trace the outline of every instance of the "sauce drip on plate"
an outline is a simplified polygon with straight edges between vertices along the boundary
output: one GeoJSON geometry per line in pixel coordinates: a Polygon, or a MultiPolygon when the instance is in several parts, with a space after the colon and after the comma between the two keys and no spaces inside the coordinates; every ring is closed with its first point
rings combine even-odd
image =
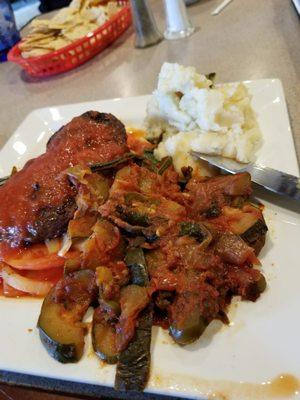
{"type": "Polygon", "coordinates": [[[149,387],[163,389],[167,390],[170,389],[175,392],[187,395],[199,396],[213,400],[263,400],[282,399],[298,397],[300,390],[300,380],[291,374],[281,374],[272,380],[266,382],[258,383],[238,382],[222,380],[210,380],[176,374],[167,374],[161,373],[153,375],[150,379],[149,387]]]}

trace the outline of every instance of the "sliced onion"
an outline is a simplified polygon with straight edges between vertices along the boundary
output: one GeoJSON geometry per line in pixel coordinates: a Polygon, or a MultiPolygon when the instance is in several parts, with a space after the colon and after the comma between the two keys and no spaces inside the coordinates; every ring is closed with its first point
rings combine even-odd
{"type": "Polygon", "coordinates": [[[47,294],[53,285],[51,282],[33,280],[20,275],[16,273],[13,269],[7,265],[2,267],[2,280],[10,286],[18,290],[38,296],[43,296],[47,294]]]}
{"type": "Polygon", "coordinates": [[[61,257],[64,257],[67,252],[68,252],[72,245],[72,240],[70,236],[66,233],[63,237],[63,240],[62,245],[57,254],[61,257]]]}

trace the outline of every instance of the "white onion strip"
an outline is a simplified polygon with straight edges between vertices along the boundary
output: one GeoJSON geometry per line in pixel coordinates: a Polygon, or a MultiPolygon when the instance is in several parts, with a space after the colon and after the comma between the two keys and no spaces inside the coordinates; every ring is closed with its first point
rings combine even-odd
{"type": "Polygon", "coordinates": [[[69,236],[67,232],[63,237],[63,239],[61,247],[58,252],[58,256],[63,257],[64,257],[67,252],[68,252],[72,245],[72,240],[70,236],[69,236]]]}
{"type": "Polygon", "coordinates": [[[2,273],[1,273],[3,281],[10,286],[18,290],[38,296],[43,296],[47,294],[53,285],[52,283],[45,281],[39,281],[30,279],[16,273],[13,269],[6,265],[2,267],[2,273]]]}

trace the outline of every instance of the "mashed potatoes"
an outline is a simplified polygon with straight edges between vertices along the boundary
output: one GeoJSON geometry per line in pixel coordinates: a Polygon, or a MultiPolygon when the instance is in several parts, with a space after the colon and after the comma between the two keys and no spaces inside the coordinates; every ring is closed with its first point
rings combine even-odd
{"type": "Polygon", "coordinates": [[[251,106],[251,96],[243,83],[227,84],[214,86],[213,82],[197,72],[194,67],[185,67],[178,64],[164,63],[159,74],[158,86],[148,104],[146,123],[149,138],[163,138],[155,151],[156,157],[160,159],[165,156],[169,155],[173,157],[176,169],[180,170],[182,166],[190,165],[195,168],[197,164],[188,153],[191,150],[233,158],[241,162],[246,163],[252,160],[256,150],[261,142],[261,135],[254,111],[251,106]]]}

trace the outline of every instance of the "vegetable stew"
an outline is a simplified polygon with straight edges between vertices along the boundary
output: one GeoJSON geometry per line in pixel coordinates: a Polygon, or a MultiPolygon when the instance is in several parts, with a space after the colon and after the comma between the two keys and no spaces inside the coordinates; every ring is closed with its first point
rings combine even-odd
{"type": "Polygon", "coordinates": [[[260,205],[251,203],[251,178],[247,173],[209,178],[199,177],[191,171],[183,171],[183,178],[176,173],[170,159],[156,160],[148,148],[143,154],[127,156],[105,165],[99,165],[95,168],[72,167],[67,173],[79,190],[76,199],[77,211],[68,226],[60,253],[61,257],[71,254],[65,261],[64,276],[45,298],[38,325],[43,343],[51,356],[62,362],[77,362],[81,357],[86,330],[82,321],[86,308],[93,306],[92,338],[94,350],[100,359],[110,364],[117,364],[115,386],[117,390],[134,390],[141,391],[145,388],[149,374],[150,362],[151,327],[156,324],[167,330],[177,345],[184,346],[200,338],[208,325],[216,319],[228,324],[227,310],[233,296],[240,296],[243,300],[256,301],[266,287],[266,281],[260,270],[260,263],[257,256],[264,243],[267,230],[260,205]]]}

